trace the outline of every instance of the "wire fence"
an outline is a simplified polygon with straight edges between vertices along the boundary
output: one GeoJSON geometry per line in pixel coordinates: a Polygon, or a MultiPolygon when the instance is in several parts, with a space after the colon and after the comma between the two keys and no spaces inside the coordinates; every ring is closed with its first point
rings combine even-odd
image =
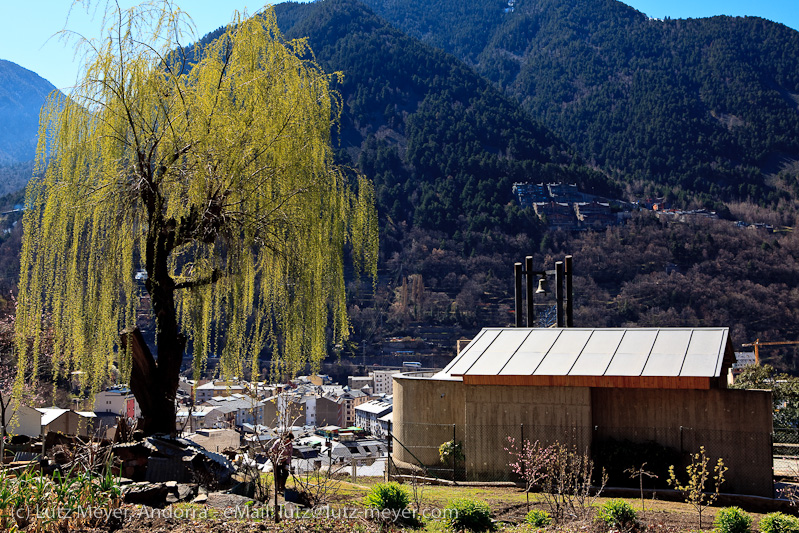
{"type": "Polygon", "coordinates": [[[774,445],[774,456],[799,457],[799,428],[774,428],[774,435],[773,439],[774,445]]]}
{"type": "Polygon", "coordinates": [[[785,478],[799,480],[799,428],[774,428],[773,441],[774,467],[774,473],[775,477],[784,479],[785,478]]]}
{"type": "Polygon", "coordinates": [[[732,492],[762,494],[771,491],[776,452],[787,448],[799,460],[799,429],[784,434],[777,431],[773,434],[729,430],[725,431],[675,427],[630,427],[510,425],[401,424],[393,426],[392,457],[399,472],[412,466],[422,470],[424,475],[448,480],[490,482],[504,481],[521,482],[510,466],[515,459],[514,442],[518,451],[524,441],[538,442],[545,446],[556,442],[566,446],[570,451],[590,457],[594,462],[594,477],[598,482],[603,468],[607,474],[609,486],[638,487],[641,480],[630,472],[642,469],[658,477],[645,479],[644,485],[650,488],[666,488],[669,477],[669,467],[673,465],[677,473],[685,474],[685,467],[702,446],[714,466],[719,457],[727,467],[727,488],[732,492]]]}

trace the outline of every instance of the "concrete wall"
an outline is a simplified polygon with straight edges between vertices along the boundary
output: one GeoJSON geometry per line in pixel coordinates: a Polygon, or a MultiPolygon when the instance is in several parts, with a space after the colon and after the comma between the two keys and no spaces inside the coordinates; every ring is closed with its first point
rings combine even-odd
{"type": "Polygon", "coordinates": [[[453,440],[453,424],[455,428],[455,439],[463,442],[465,433],[465,388],[461,380],[432,380],[428,378],[405,375],[394,377],[394,414],[392,428],[396,438],[393,444],[394,456],[397,460],[413,463],[421,462],[427,465],[433,465],[439,462],[438,448],[442,443],[453,440]]]}
{"type": "Polygon", "coordinates": [[[636,442],[654,441],[687,453],[696,452],[702,445],[713,458],[723,458],[728,469],[723,491],[772,497],[771,391],[622,389],[575,387],[543,387],[484,385],[465,386],[461,380],[435,380],[419,376],[403,375],[394,377],[394,456],[397,460],[434,466],[439,462],[438,446],[454,438],[464,443],[466,478],[508,475],[507,437],[550,443],[556,440],[587,450],[595,439],[611,438],[636,442]]]}
{"type": "Polygon", "coordinates": [[[466,477],[502,475],[509,471],[510,455],[504,450],[509,446],[508,436],[512,437],[518,442],[525,440],[549,444],[558,441],[562,443],[577,446],[579,451],[590,452],[591,438],[590,425],[592,420],[590,389],[582,387],[520,387],[498,386],[466,386],[465,413],[466,433],[464,444],[466,459],[466,477]]]}
{"type": "Polygon", "coordinates": [[[610,438],[640,442],[652,440],[685,453],[696,453],[703,445],[713,462],[720,457],[729,469],[725,475],[726,481],[722,487],[722,491],[772,497],[772,400],[770,391],[722,390],[655,390],[633,389],[593,389],[591,394],[593,406],[593,423],[596,439],[610,438]]]}

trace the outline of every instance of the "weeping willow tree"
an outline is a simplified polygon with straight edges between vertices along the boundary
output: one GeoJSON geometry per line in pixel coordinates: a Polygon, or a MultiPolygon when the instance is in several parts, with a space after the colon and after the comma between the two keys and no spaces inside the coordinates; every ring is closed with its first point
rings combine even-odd
{"type": "Polygon", "coordinates": [[[174,400],[184,351],[191,351],[195,377],[202,372],[209,354],[220,354],[224,374],[241,376],[249,365],[256,373],[259,353],[271,349],[274,371],[286,375],[320,364],[328,344],[347,337],[344,267],[351,259],[357,272],[376,273],[377,232],[373,192],[370,182],[333,165],[329,131],[339,111],[331,79],[312,62],[305,41],[283,41],[271,9],[251,18],[239,14],[218,40],[186,56],[179,45],[185,16],[166,2],[113,11],[101,42],[92,44],[84,75],[69,98],[51,98],[42,113],[35,177],[27,187],[17,326],[19,365],[36,364],[41,343],[41,317],[49,316],[55,339],[55,366],[63,373],[79,370],[86,388],[97,389],[114,366],[121,368],[141,406],[145,433],[175,432],[174,400]],[[156,355],[152,355],[134,329],[143,318],[154,322],[156,355]]]}

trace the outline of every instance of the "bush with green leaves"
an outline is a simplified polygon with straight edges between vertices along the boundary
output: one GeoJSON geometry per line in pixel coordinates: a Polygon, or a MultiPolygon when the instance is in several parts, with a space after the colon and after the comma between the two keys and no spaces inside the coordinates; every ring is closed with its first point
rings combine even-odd
{"type": "Polygon", "coordinates": [[[543,510],[534,509],[527,513],[525,518],[525,522],[529,525],[536,528],[541,528],[546,527],[550,525],[552,521],[550,516],[547,512],[543,510]]]}
{"type": "Polygon", "coordinates": [[[606,502],[600,507],[597,515],[599,519],[612,529],[628,530],[634,528],[637,523],[637,514],[635,510],[627,501],[620,499],[611,499],[606,502]]]}
{"type": "Polygon", "coordinates": [[[493,524],[491,518],[491,511],[487,502],[480,500],[472,500],[464,498],[459,498],[449,502],[444,512],[444,523],[450,530],[458,532],[466,530],[476,532],[488,531],[493,530],[493,524]]]}
{"type": "Polygon", "coordinates": [[[407,490],[398,483],[394,482],[379,483],[374,486],[366,496],[366,502],[369,507],[381,510],[401,511],[407,508],[410,501],[410,496],[407,490]]]}
{"type": "Polygon", "coordinates": [[[441,462],[446,465],[454,465],[455,462],[461,462],[465,460],[465,456],[463,450],[463,446],[462,442],[453,440],[442,443],[439,447],[439,454],[441,462]]]}
{"type": "Polygon", "coordinates": [[[702,529],[702,519],[703,511],[718,499],[721,486],[725,480],[724,475],[728,469],[724,464],[722,457],[718,459],[714,467],[711,463],[704,446],[700,446],[699,451],[690,455],[691,463],[686,466],[687,481],[683,484],[678,480],[673,464],[669,469],[669,478],[667,483],[683,494],[687,502],[695,508],[698,514],[699,522],[699,529],[702,529]]]}
{"type": "Polygon", "coordinates": [[[714,530],[718,533],[749,533],[752,524],[752,520],[751,516],[739,507],[727,507],[722,509],[718,512],[714,521],[714,530]]]}
{"type": "Polygon", "coordinates": [[[779,512],[774,512],[766,515],[760,520],[759,528],[762,533],[799,533],[799,518],[779,512]]]}

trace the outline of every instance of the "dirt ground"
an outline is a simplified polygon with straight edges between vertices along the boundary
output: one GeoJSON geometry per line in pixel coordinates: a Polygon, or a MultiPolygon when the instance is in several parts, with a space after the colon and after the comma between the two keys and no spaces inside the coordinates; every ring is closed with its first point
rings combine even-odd
{"type": "MultiPolygon", "coordinates": [[[[263,508],[253,507],[246,509],[230,507],[213,509],[205,506],[176,506],[158,510],[125,505],[126,519],[101,528],[87,528],[73,530],[84,533],[200,533],[204,532],[229,533],[279,532],[284,533],[340,533],[359,532],[366,533],[392,531],[414,531],[410,528],[388,527],[373,520],[357,517],[335,515],[331,518],[304,516],[284,519],[280,524],[275,524],[272,517],[264,518],[263,508]]],[[[655,501],[647,501],[647,510],[638,512],[641,533],[679,533],[699,530],[697,513],[687,505],[655,501]]],[[[522,524],[527,511],[526,502],[504,502],[503,490],[497,490],[489,502],[501,532],[532,531],[522,524]]],[[[550,526],[549,531],[568,531],[578,533],[605,533],[607,529],[589,519],[582,522],[571,522],[550,526]]],[[[709,508],[703,512],[703,530],[711,530],[717,508],[709,508]]],[[[762,515],[751,513],[753,520],[753,529],[757,529],[757,524],[762,515]]],[[[443,531],[442,527],[427,527],[416,529],[422,531],[443,531]]],[[[546,505],[535,502],[531,507],[546,510],[546,505]]]]}

